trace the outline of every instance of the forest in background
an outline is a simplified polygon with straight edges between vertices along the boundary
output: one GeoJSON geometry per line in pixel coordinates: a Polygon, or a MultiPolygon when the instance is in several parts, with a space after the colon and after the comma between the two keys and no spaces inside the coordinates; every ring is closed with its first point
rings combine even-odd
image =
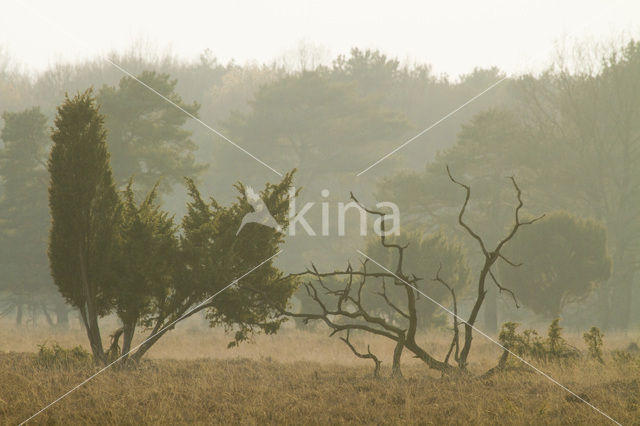
{"type": "MultiPolygon", "coordinates": [[[[509,78],[385,162],[356,179],[356,173],[505,76],[499,69],[479,69],[456,80],[433,75],[428,64],[406,65],[377,51],[355,49],[323,66],[302,53],[297,66],[219,64],[209,51],[189,64],[163,55],[155,57],[141,50],[112,56],[113,61],[283,173],[298,168],[294,183],[302,188],[301,201],[319,199],[320,189],[330,189],[332,201],[347,201],[351,190],[367,205],[377,200],[395,201],[402,209],[403,239],[413,240],[418,252],[408,267],[431,279],[439,263],[424,261],[446,251],[445,265],[467,264],[472,269],[479,263],[468,239],[454,226],[461,197],[446,176],[445,165],[476,188],[477,199],[470,207],[471,218],[488,240],[498,239],[514,199],[506,177],[516,175],[532,215],[546,213],[545,225],[513,250],[513,256],[524,256],[521,275],[500,268],[500,279],[514,288],[524,309],[514,309],[510,297],[491,287],[483,311],[483,328],[493,333],[504,320],[538,319],[545,322],[561,315],[566,326],[583,329],[586,324],[619,331],[636,326],[640,318],[633,315],[640,298],[633,290],[637,282],[640,199],[640,81],[640,44],[632,42],[570,67],[559,61],[542,75],[509,78]]],[[[100,59],[75,65],[59,64],[36,76],[22,74],[5,65],[0,71],[0,109],[3,113],[0,175],[2,179],[0,260],[3,273],[0,283],[0,314],[14,315],[18,324],[44,318],[52,325],[64,326],[70,313],[51,281],[46,252],[50,222],[47,202],[49,134],[57,104],[92,86],[107,128],[107,139],[116,183],[122,188],[133,175],[140,193],[147,192],[158,180],[162,207],[182,217],[187,192],[182,183],[185,176],[194,178],[203,194],[212,194],[219,200],[233,200],[235,181],[258,187],[276,180],[273,173],[239,151],[105,61],[100,59]]],[[[345,239],[334,237],[295,238],[285,242],[288,255],[279,261],[280,268],[294,273],[310,263],[340,265],[353,255],[353,248],[372,244],[354,234],[345,239]]],[[[463,308],[469,277],[459,271],[457,279],[463,308]]],[[[435,310],[424,300],[422,309],[435,310]]]]}

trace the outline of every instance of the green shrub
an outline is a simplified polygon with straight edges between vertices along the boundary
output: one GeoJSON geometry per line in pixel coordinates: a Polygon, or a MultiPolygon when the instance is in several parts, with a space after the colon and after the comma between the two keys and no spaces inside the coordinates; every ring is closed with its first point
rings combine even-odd
{"type": "Polygon", "coordinates": [[[53,367],[70,368],[84,366],[92,363],[92,357],[90,353],[80,346],[78,346],[68,349],[61,347],[58,343],[54,342],[50,343],[48,346],[46,342],[39,346],[39,351],[36,359],[36,363],[41,366],[49,368],[53,367]]]}
{"type": "Polygon", "coordinates": [[[601,332],[598,327],[593,326],[589,331],[583,334],[584,339],[588,347],[588,356],[592,359],[598,360],[600,363],[604,363],[602,356],[602,346],[603,342],[602,338],[605,336],[601,332]]]}
{"type": "Polygon", "coordinates": [[[508,322],[503,325],[499,337],[501,344],[514,353],[520,356],[545,362],[565,362],[577,359],[580,355],[579,351],[575,348],[567,343],[562,336],[562,329],[559,325],[559,319],[556,319],[550,324],[546,338],[541,337],[536,330],[530,329],[525,330],[520,334],[517,333],[518,324],[513,322],[508,322]]]}
{"type": "Polygon", "coordinates": [[[612,353],[612,358],[615,364],[619,367],[630,367],[628,366],[636,367],[640,367],[640,356],[625,350],[614,350],[612,353]]]}

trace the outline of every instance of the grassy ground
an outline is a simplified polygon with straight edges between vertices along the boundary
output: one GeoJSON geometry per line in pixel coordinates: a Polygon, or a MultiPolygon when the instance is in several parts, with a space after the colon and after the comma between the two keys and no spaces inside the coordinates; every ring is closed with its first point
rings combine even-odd
{"type": "MultiPolygon", "coordinates": [[[[368,342],[384,362],[383,378],[374,380],[369,362],[356,359],[342,343],[325,335],[289,330],[276,337],[259,337],[255,344],[229,350],[225,349],[228,338],[217,332],[204,332],[192,325],[177,330],[150,353],[150,358],[135,368],[114,368],[102,374],[36,418],[34,424],[266,424],[334,424],[338,423],[383,424],[612,424],[584,403],[572,401],[568,394],[537,373],[525,370],[503,373],[490,378],[443,379],[407,355],[404,363],[402,379],[388,379],[389,356],[394,348],[381,341],[368,342]]],[[[79,331],[52,334],[47,329],[17,332],[3,327],[0,334],[0,385],[0,424],[17,424],[91,375],[97,369],[88,363],[68,368],[42,366],[36,361],[37,344],[48,338],[67,346],[86,342],[79,331]]],[[[640,363],[618,364],[608,355],[605,366],[585,361],[569,367],[545,365],[544,370],[623,424],[640,424],[640,363]]],[[[495,364],[499,351],[478,338],[473,367],[476,374],[495,364]]],[[[605,342],[607,350],[632,339],[620,336],[605,342]]],[[[432,346],[435,351],[443,350],[447,343],[441,339],[432,346]]]]}

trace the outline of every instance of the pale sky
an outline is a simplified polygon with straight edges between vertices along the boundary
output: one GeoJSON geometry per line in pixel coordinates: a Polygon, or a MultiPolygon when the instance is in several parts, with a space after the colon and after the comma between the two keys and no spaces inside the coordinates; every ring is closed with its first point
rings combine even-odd
{"type": "Polygon", "coordinates": [[[548,62],[559,42],[610,40],[640,36],[640,0],[605,0],[525,1],[508,0],[422,1],[311,1],[289,0],[251,1],[150,1],[118,0],[102,1],[3,0],[0,10],[0,45],[20,66],[36,72],[55,62],[82,60],[114,50],[123,51],[137,40],[148,40],[161,51],[169,49],[180,58],[194,59],[208,47],[223,64],[233,59],[240,64],[248,61],[269,62],[296,48],[302,41],[323,46],[330,57],[347,52],[353,46],[378,49],[404,61],[430,63],[437,74],[445,73],[454,76],[471,71],[474,66],[486,67],[496,65],[510,74],[538,69],[548,62]]]}

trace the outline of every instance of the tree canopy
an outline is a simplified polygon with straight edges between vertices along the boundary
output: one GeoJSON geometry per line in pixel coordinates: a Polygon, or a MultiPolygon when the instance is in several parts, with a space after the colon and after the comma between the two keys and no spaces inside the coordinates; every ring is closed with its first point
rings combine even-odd
{"type": "Polygon", "coordinates": [[[559,318],[563,306],[568,303],[583,300],[588,297],[596,287],[603,284],[611,275],[611,259],[607,253],[606,234],[604,226],[599,222],[589,219],[581,219],[566,212],[553,212],[538,222],[535,227],[523,229],[514,239],[504,253],[506,258],[523,265],[515,267],[504,263],[500,265],[500,276],[504,284],[513,288],[522,304],[535,312],[552,319],[559,318]]]}
{"type": "Polygon", "coordinates": [[[38,304],[45,309],[53,293],[46,254],[49,217],[47,205],[47,194],[46,153],[49,143],[46,128],[46,118],[37,107],[19,112],[5,112],[2,116],[5,125],[0,134],[3,145],[0,151],[0,187],[2,191],[0,198],[0,267],[2,271],[0,282],[0,291],[9,292],[4,301],[7,305],[0,308],[0,316],[5,312],[16,307],[20,310],[23,304],[38,304]]]}
{"type": "Polygon", "coordinates": [[[86,329],[94,356],[99,361],[106,361],[97,319],[111,310],[108,291],[115,278],[110,265],[113,255],[120,210],[118,197],[110,166],[102,115],[98,111],[92,91],[88,90],[71,98],[66,97],[64,103],[59,107],[51,137],[53,144],[48,164],[50,177],[49,202],[52,223],[49,242],[49,259],[54,282],[63,297],[73,306],[79,310],[86,329]]]}
{"type": "Polygon", "coordinates": [[[137,77],[145,86],[131,77],[126,76],[121,79],[117,87],[103,86],[97,94],[97,100],[105,117],[105,125],[108,131],[107,138],[112,157],[114,176],[119,184],[127,182],[134,175],[143,192],[147,192],[159,181],[162,192],[169,192],[174,184],[182,182],[184,176],[196,176],[204,169],[203,165],[196,163],[194,153],[197,147],[190,137],[192,133],[184,127],[190,117],[162,97],[165,97],[194,116],[198,114],[199,103],[185,104],[176,90],[177,80],[171,78],[169,74],[152,71],[145,71],[137,77]]]}

